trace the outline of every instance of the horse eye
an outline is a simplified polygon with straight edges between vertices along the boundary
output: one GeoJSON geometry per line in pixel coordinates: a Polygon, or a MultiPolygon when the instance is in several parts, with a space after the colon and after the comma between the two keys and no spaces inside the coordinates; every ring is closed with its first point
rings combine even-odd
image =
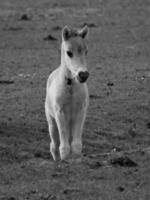
{"type": "Polygon", "coordinates": [[[67,55],[71,58],[73,57],[73,53],[71,51],[67,51],[67,55]]]}
{"type": "Polygon", "coordinates": [[[81,54],[82,52],[82,48],[78,48],[78,53],[81,54]]]}
{"type": "Polygon", "coordinates": [[[85,55],[87,55],[88,51],[88,49],[85,50],[85,55]]]}

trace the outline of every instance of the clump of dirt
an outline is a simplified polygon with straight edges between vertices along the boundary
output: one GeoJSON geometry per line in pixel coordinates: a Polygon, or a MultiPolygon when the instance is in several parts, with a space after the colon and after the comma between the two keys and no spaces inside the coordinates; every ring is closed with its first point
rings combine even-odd
{"type": "Polygon", "coordinates": [[[32,16],[30,14],[26,13],[25,13],[20,16],[20,20],[24,21],[28,21],[32,20],[32,16]]]}
{"type": "Polygon", "coordinates": [[[50,34],[48,36],[44,37],[44,40],[51,41],[56,41],[58,39],[56,38],[50,34]]]}
{"type": "Polygon", "coordinates": [[[112,161],[110,163],[115,166],[128,167],[136,167],[137,165],[137,163],[136,163],[132,160],[126,156],[123,156],[121,157],[116,158],[110,160],[112,161]]]}

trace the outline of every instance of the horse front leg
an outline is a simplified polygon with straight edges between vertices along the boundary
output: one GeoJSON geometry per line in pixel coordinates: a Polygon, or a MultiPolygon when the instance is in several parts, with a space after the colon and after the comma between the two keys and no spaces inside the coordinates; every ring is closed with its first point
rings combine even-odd
{"type": "Polygon", "coordinates": [[[72,125],[72,136],[71,149],[73,154],[77,156],[81,155],[82,149],[82,135],[83,127],[85,120],[86,116],[86,112],[87,108],[85,107],[84,107],[81,109],[76,111],[74,118],[74,121],[72,125]]]}
{"type": "Polygon", "coordinates": [[[62,161],[63,160],[67,158],[69,156],[70,152],[70,143],[69,145],[70,131],[69,127],[68,118],[66,112],[61,109],[58,109],[55,114],[55,118],[57,125],[59,133],[60,143],[59,149],[60,153],[60,157],[62,161]]]}

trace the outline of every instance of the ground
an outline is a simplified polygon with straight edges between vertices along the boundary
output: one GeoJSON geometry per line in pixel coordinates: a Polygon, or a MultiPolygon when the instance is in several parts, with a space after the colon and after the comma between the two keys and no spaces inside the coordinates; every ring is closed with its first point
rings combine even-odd
{"type": "Polygon", "coordinates": [[[6,0],[0,2],[0,200],[15,200],[19,199],[44,200],[141,200],[150,200],[150,83],[150,2],[146,0],[128,0],[124,1],[118,0],[93,0],[81,1],[31,0],[6,0]],[[90,97],[90,104],[83,133],[83,157],[81,162],[63,162],[58,164],[53,161],[49,151],[49,145],[50,141],[45,117],[44,108],[46,82],[49,74],[60,64],[60,57],[61,30],[64,25],[76,27],[82,27],[85,23],[90,29],[88,39],[89,52],[87,58],[90,75],[88,82],[90,97]]]}

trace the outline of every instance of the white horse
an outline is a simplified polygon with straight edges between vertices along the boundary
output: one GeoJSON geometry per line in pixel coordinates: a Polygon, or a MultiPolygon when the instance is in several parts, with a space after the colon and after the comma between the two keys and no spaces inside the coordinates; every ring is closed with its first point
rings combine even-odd
{"type": "Polygon", "coordinates": [[[80,30],[71,29],[65,26],[62,31],[61,59],[60,66],[54,71],[50,75],[48,79],[47,86],[45,106],[46,117],[48,122],[50,138],[51,138],[50,151],[54,160],[63,160],[67,158],[71,153],[77,156],[81,154],[82,148],[82,131],[87,109],[89,102],[88,88],[87,87],[86,81],[89,76],[89,72],[87,70],[86,58],[85,58],[88,51],[86,43],[85,38],[88,32],[88,28],[86,26],[80,30]]]}

